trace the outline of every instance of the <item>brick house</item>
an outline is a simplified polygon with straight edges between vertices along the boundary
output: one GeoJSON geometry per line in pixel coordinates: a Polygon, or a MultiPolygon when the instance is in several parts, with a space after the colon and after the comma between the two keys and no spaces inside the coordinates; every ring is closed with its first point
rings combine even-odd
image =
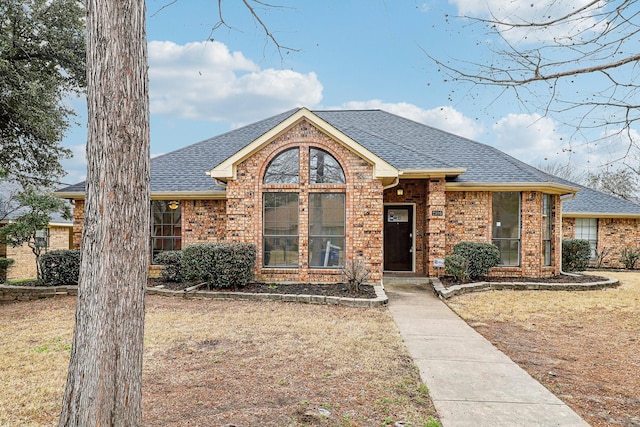
{"type": "MultiPolygon", "coordinates": [[[[34,278],[38,275],[35,262],[35,256],[27,244],[16,247],[0,243],[0,257],[13,259],[14,263],[7,269],[4,279],[8,280],[17,279],[34,278]]],[[[63,218],[59,215],[54,215],[47,228],[38,231],[38,242],[44,249],[44,253],[48,250],[69,249],[72,247],[73,227],[72,221],[63,218]]],[[[11,200],[14,194],[22,188],[13,181],[3,179],[0,183],[0,199],[2,202],[0,205],[0,228],[8,223],[21,212],[15,208],[11,200]]]]}
{"type": "Polygon", "coordinates": [[[640,205],[581,186],[578,186],[580,190],[575,198],[564,202],[562,227],[564,239],[578,238],[588,240],[592,249],[592,265],[597,265],[599,256],[601,257],[600,266],[606,268],[625,268],[620,259],[622,250],[628,247],[640,248],[640,205]]]}
{"type": "MultiPolygon", "coordinates": [[[[500,248],[501,262],[491,275],[545,277],[561,273],[562,199],[574,197],[579,186],[552,177],[491,147],[379,110],[353,111],[311,111],[301,107],[152,159],[151,186],[152,254],[201,242],[234,241],[254,243],[258,249],[256,278],[265,281],[335,282],[341,280],[341,267],[350,260],[362,260],[371,271],[371,280],[379,282],[384,273],[437,275],[436,262],[451,253],[454,245],[462,241],[492,242],[500,248]]],[[[59,190],[58,196],[74,200],[74,246],[80,247],[83,221],[84,182],[59,190]]]]}

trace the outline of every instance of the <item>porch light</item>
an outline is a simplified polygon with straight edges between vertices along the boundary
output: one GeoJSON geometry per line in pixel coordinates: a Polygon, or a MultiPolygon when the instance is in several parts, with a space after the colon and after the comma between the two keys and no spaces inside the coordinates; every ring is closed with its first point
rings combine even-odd
{"type": "Polygon", "coordinates": [[[177,201],[169,201],[168,203],[168,207],[172,210],[174,210],[178,208],[179,206],[179,202],[177,201]]]}
{"type": "Polygon", "coordinates": [[[397,191],[397,195],[399,196],[403,196],[404,192],[402,188],[398,188],[397,191]]]}

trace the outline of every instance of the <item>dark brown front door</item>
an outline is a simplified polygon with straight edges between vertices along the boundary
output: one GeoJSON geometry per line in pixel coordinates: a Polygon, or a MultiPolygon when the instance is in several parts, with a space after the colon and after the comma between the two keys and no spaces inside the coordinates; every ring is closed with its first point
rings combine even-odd
{"type": "Polygon", "coordinates": [[[384,271],[413,271],[413,207],[410,205],[393,205],[384,207],[384,271]]]}

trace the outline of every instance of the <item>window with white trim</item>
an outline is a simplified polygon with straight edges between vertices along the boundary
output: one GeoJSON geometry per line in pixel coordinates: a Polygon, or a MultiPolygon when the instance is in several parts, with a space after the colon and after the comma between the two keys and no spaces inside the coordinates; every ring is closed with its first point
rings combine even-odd
{"type": "Polygon", "coordinates": [[[598,235],[598,218],[576,218],[575,231],[575,239],[580,239],[589,241],[591,249],[591,259],[595,259],[596,255],[598,235]]]}
{"type": "Polygon", "coordinates": [[[543,266],[550,266],[552,262],[551,249],[552,251],[552,222],[551,217],[552,195],[548,194],[543,194],[542,203],[542,239],[543,261],[543,266]]]}

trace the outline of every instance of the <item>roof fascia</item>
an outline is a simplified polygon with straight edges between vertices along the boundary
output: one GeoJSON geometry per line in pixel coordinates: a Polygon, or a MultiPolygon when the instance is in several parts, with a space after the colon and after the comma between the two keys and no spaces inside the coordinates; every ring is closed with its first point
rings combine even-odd
{"type": "Polygon", "coordinates": [[[447,182],[445,186],[446,191],[490,191],[494,192],[499,191],[538,191],[553,194],[563,195],[576,193],[581,190],[579,188],[552,182],[529,182],[487,183],[480,183],[468,182],[470,183],[447,182]]]}
{"type": "Polygon", "coordinates": [[[374,177],[379,179],[394,178],[398,176],[398,170],[387,162],[364,147],[306,108],[300,108],[299,110],[264,134],[247,145],[230,157],[206,173],[213,178],[223,181],[231,179],[236,179],[236,169],[237,165],[252,155],[268,143],[304,119],[308,121],[322,132],[338,142],[357,155],[373,165],[374,171],[374,177]]]}
{"type": "Polygon", "coordinates": [[[640,219],[640,213],[632,214],[634,213],[622,213],[606,212],[602,213],[596,212],[564,212],[563,210],[562,217],[581,218],[600,218],[623,219],[640,219]]]}
{"type": "Polygon", "coordinates": [[[399,171],[399,179],[412,179],[435,178],[457,177],[468,170],[465,168],[435,168],[431,169],[403,169],[399,171]]]}
{"type": "MultiPolygon", "coordinates": [[[[185,200],[205,200],[226,199],[226,191],[202,191],[196,192],[190,191],[192,192],[151,192],[151,200],[170,200],[174,199],[185,200]]],[[[85,200],[85,192],[56,192],[53,193],[56,197],[66,199],[85,200]]]]}

